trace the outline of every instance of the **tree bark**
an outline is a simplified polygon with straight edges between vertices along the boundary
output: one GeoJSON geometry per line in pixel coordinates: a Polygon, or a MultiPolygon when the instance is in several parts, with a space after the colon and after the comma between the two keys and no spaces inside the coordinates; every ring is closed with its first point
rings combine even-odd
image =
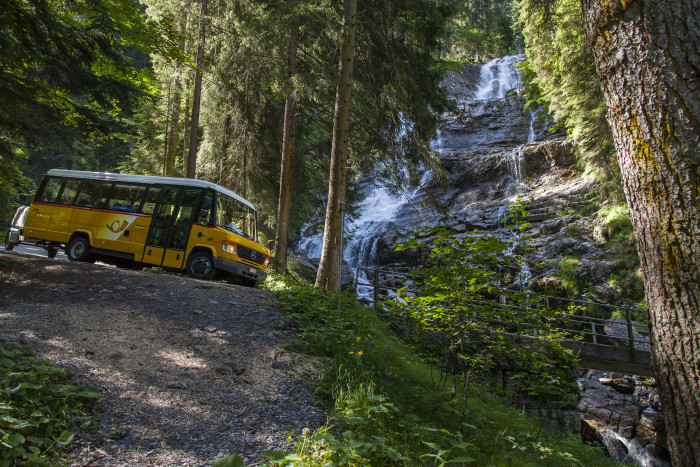
{"type": "Polygon", "coordinates": [[[288,70],[287,91],[285,106],[281,160],[279,196],[278,204],[277,223],[275,237],[275,248],[273,258],[274,265],[280,272],[287,273],[287,259],[288,237],[292,198],[293,164],[295,136],[296,90],[292,79],[296,73],[296,62],[298,26],[294,24],[290,29],[288,49],[288,70]]]}
{"type": "Polygon", "coordinates": [[[185,83],[185,91],[186,100],[185,98],[184,117],[184,130],[183,153],[183,173],[186,178],[187,176],[187,169],[189,162],[189,158],[190,124],[189,120],[190,112],[190,95],[189,91],[190,87],[190,73],[187,73],[187,77],[185,83]]]}
{"type": "Polygon", "coordinates": [[[340,203],[345,202],[347,177],[347,160],[348,156],[352,82],[354,51],[357,0],[345,0],[344,7],[344,22],[343,41],[341,46],[339,66],[340,74],[339,81],[337,86],[330,168],[328,200],[326,214],[321,258],[314,287],[321,287],[331,290],[338,290],[340,279],[338,275],[338,265],[340,253],[340,203]]]}
{"type": "Polygon", "coordinates": [[[647,305],[649,309],[653,367],[659,387],[671,456],[675,466],[696,466],[700,460],[700,142],[700,5],[698,0],[581,0],[588,38],[592,46],[598,74],[605,94],[609,120],[612,128],[644,277],[647,305]]]}
{"type": "Polygon", "coordinates": [[[176,70],[175,85],[170,110],[169,120],[170,118],[169,132],[167,139],[165,166],[165,176],[172,177],[174,176],[176,158],[177,154],[177,148],[179,136],[179,129],[182,85],[181,87],[178,70],[176,70]]]}
{"type": "Polygon", "coordinates": [[[206,33],[206,21],[208,0],[201,0],[200,21],[195,62],[196,69],[195,72],[193,97],[192,106],[192,115],[190,125],[190,135],[189,148],[185,177],[190,178],[196,178],[196,163],[198,140],[199,117],[201,100],[202,73],[202,69],[204,65],[204,52],[206,33]]]}

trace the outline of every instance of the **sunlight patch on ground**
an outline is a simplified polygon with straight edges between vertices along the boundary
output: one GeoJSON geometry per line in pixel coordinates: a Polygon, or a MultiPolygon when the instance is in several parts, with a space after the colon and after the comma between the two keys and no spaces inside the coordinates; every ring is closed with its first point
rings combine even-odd
{"type": "Polygon", "coordinates": [[[187,352],[171,349],[169,350],[162,350],[157,353],[159,357],[177,366],[184,368],[191,368],[204,369],[208,368],[208,364],[202,359],[193,356],[192,352],[187,352]]]}

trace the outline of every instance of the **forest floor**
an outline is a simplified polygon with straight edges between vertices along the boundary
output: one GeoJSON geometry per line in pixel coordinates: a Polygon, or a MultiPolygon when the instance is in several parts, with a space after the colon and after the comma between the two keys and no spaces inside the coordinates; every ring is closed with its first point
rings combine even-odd
{"type": "Polygon", "coordinates": [[[2,251],[0,255],[0,336],[26,344],[57,366],[69,368],[78,381],[97,386],[103,396],[95,404],[93,421],[84,428],[68,451],[70,465],[128,466],[139,465],[200,466],[230,454],[240,454],[248,466],[262,462],[261,452],[289,446],[289,434],[307,427],[313,430],[325,421],[322,411],[313,405],[312,387],[321,375],[319,362],[287,350],[293,335],[285,330],[282,316],[276,307],[273,292],[177,276],[122,269],[107,266],[44,259],[2,251]]]}

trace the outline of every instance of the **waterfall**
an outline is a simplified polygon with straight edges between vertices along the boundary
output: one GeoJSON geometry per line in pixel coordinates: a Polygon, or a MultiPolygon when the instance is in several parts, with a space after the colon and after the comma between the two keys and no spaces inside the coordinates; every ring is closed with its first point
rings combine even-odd
{"type": "MultiPolygon", "coordinates": [[[[403,222],[407,212],[413,211],[412,204],[419,192],[431,183],[432,175],[430,171],[424,171],[419,187],[400,196],[393,195],[381,181],[375,183],[365,182],[362,201],[357,207],[358,217],[346,224],[346,231],[348,240],[344,252],[344,258],[354,272],[359,267],[367,267],[376,264],[378,240],[383,233],[403,222]]],[[[480,79],[471,98],[463,101],[461,105],[468,109],[472,117],[488,111],[489,102],[505,98],[507,93],[514,89],[519,90],[522,86],[519,74],[513,64],[525,59],[525,55],[516,55],[493,60],[483,65],[480,70],[480,79]]],[[[310,234],[310,225],[302,228],[301,237],[293,248],[298,252],[305,252],[311,260],[321,257],[323,233],[310,234]]],[[[446,148],[443,129],[437,129],[435,138],[429,143],[431,149],[443,155],[461,148],[446,148]]],[[[409,228],[415,228],[420,221],[414,217],[410,223],[403,223],[409,228]]],[[[517,173],[521,172],[519,159],[514,159],[517,163],[514,169],[517,173]]],[[[359,290],[361,296],[369,296],[371,292],[359,290]]],[[[407,122],[404,126],[404,131],[413,131],[407,122]]],[[[458,116],[447,116],[454,122],[458,122],[458,116]]],[[[530,132],[534,140],[534,131],[531,124],[530,132]]],[[[507,204],[504,208],[504,218],[507,211],[507,204]]]]}
{"type": "Polygon", "coordinates": [[[473,99],[476,101],[505,98],[507,92],[513,89],[521,90],[522,86],[520,76],[514,64],[522,61],[526,58],[523,54],[522,55],[508,56],[492,60],[481,67],[480,80],[475,91],[473,99]]]}

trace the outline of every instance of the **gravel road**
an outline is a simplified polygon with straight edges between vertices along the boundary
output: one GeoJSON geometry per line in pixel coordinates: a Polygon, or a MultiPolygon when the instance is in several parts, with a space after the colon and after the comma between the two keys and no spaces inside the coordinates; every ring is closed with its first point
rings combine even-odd
{"type": "Polygon", "coordinates": [[[315,428],[325,421],[322,411],[313,405],[312,389],[321,372],[317,361],[284,348],[293,336],[286,331],[272,292],[214,282],[204,282],[178,276],[152,273],[84,263],[61,262],[10,252],[0,252],[0,335],[29,344],[40,356],[72,371],[77,380],[98,386],[103,396],[96,404],[94,421],[84,429],[69,452],[72,465],[127,466],[142,465],[203,466],[222,456],[237,452],[250,466],[262,462],[261,451],[287,447],[289,432],[315,428]]]}

